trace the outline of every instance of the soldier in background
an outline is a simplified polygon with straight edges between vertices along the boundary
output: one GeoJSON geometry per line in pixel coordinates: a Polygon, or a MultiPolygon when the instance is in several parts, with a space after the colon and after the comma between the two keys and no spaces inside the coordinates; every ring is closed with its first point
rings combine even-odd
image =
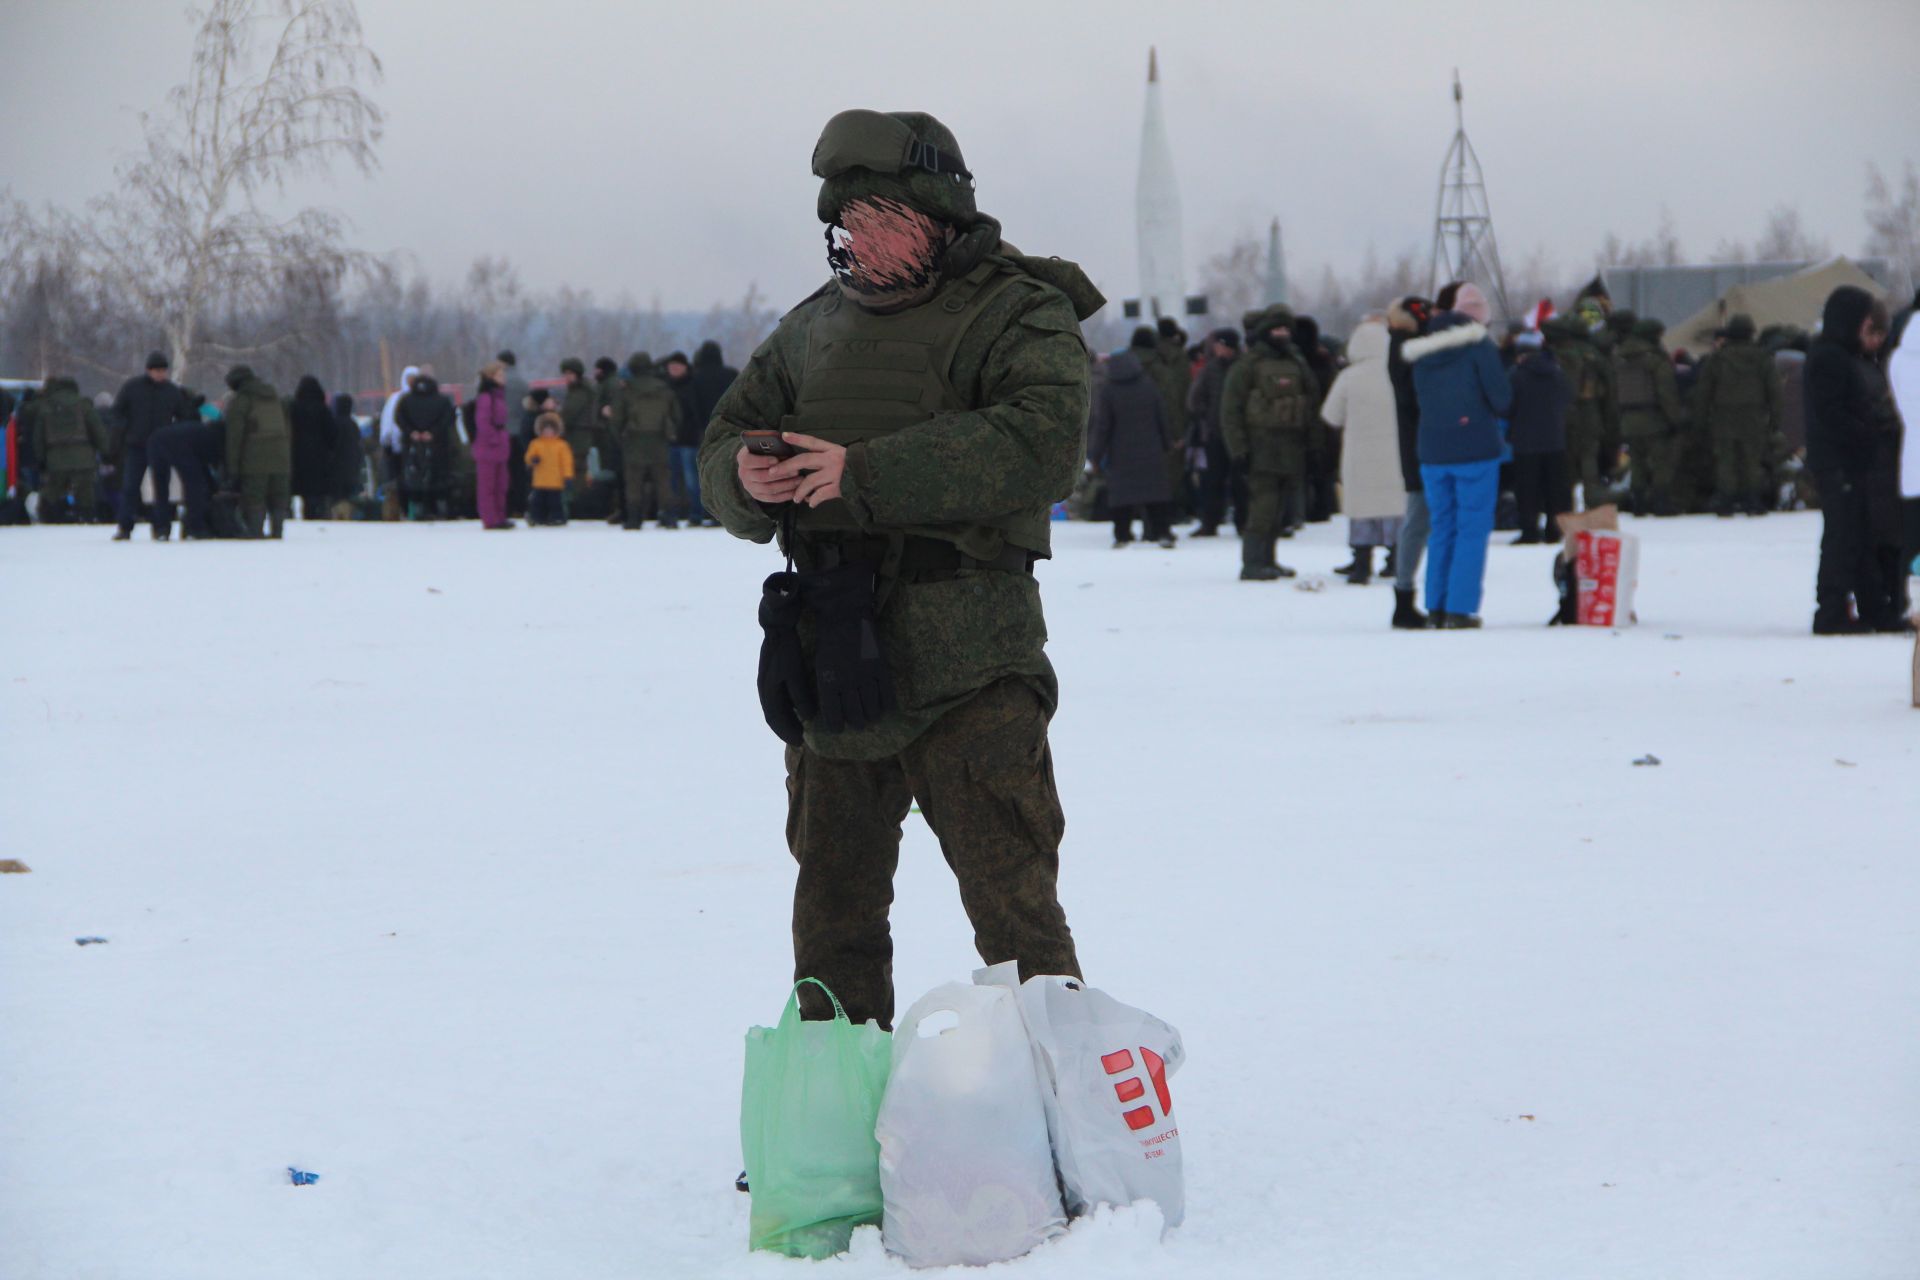
{"type": "Polygon", "coordinates": [[[41,473],[38,519],[42,523],[92,523],[96,514],[96,481],[100,460],[108,447],[107,431],[93,403],[81,395],[73,377],[57,376],[46,379],[43,390],[22,408],[20,436],[27,441],[27,453],[41,473]]]}
{"type": "MultiPolygon", "coordinates": [[[[1046,733],[1058,696],[1032,564],[1050,555],[1050,506],[1068,495],[1080,466],[1090,378],[1079,324],[1105,301],[1075,264],[1019,254],[974,204],[973,183],[952,133],[925,113],[846,111],[829,120],[812,156],[833,279],[786,315],[717,404],[700,453],[703,500],[731,533],[762,544],[778,536],[800,572],[774,574],[763,587],[760,696],[769,725],[787,742],[788,845],[799,866],[793,914],[796,977],[821,978],[855,1021],[892,1022],[890,907],[902,825],[915,799],[942,844],[985,963],[1018,960],[1019,975],[1079,973],[1073,940],[1057,897],[1058,849],[1064,827],[1046,733]],[[741,438],[744,430],[778,433],[765,445],[797,453],[785,460],[748,451],[741,438]]],[[[829,1004],[809,985],[800,996],[805,1017],[831,1017],[829,1004]]]]}
{"type": "MultiPolygon", "coordinates": [[[[569,446],[582,487],[591,490],[595,484],[589,451],[598,446],[600,439],[597,398],[594,388],[587,384],[585,365],[578,357],[567,357],[559,363],[564,389],[559,409],[565,441],[569,446]]],[[[570,493],[568,503],[570,516],[574,505],[570,493]]]]}
{"type": "MultiPolygon", "coordinates": [[[[1688,421],[1688,412],[1678,389],[1675,371],[1659,342],[1665,327],[1655,320],[1636,320],[1627,337],[1621,340],[1611,356],[1622,436],[1631,452],[1631,489],[1634,514],[1675,515],[1672,489],[1679,460],[1681,433],[1688,421]]],[[[1630,312],[1615,312],[1610,322],[1630,312]]]]}
{"type": "Polygon", "coordinates": [[[1615,436],[1615,393],[1611,363],[1595,342],[1590,322],[1576,314],[1555,325],[1553,347],[1572,388],[1573,398],[1567,417],[1568,477],[1583,495],[1583,509],[1592,510],[1608,501],[1608,469],[1602,466],[1609,440],[1615,436]]]}
{"type": "Polygon", "coordinates": [[[619,426],[627,384],[613,358],[602,356],[595,361],[595,419],[601,467],[612,476],[606,496],[609,503],[608,524],[621,524],[624,508],[624,468],[621,457],[619,426]]]}
{"type": "Polygon", "coordinates": [[[1218,329],[1208,338],[1208,360],[1189,390],[1186,447],[1198,455],[1196,513],[1200,524],[1189,537],[1216,537],[1232,497],[1236,514],[1242,513],[1245,504],[1233,494],[1234,480],[1231,458],[1220,435],[1220,409],[1225,380],[1234,360],[1240,356],[1240,334],[1231,328],[1218,329]]]}
{"type": "Polygon", "coordinates": [[[248,537],[261,537],[264,519],[267,536],[279,539],[290,508],[291,438],[286,409],[275,387],[256,376],[247,364],[230,368],[225,383],[233,393],[225,411],[225,454],[224,481],[227,491],[238,494],[242,524],[248,537]]]}
{"type": "Polygon", "coordinates": [[[1728,321],[1720,347],[1702,367],[1696,384],[1695,415],[1714,441],[1715,489],[1712,505],[1716,514],[1727,518],[1740,509],[1754,515],[1764,514],[1771,506],[1766,479],[1773,438],[1781,423],[1780,385],[1771,353],[1755,341],[1756,327],[1750,315],[1736,314],[1728,321]]]}
{"type": "Polygon", "coordinates": [[[1248,336],[1248,351],[1233,364],[1222,392],[1221,435],[1236,467],[1244,466],[1248,476],[1248,512],[1243,532],[1241,581],[1266,581],[1295,576],[1293,568],[1276,563],[1274,545],[1281,532],[1282,507],[1288,492],[1299,483],[1317,434],[1319,394],[1311,369],[1291,344],[1293,312],[1280,303],[1242,317],[1248,336]]]}
{"type": "Polygon", "coordinates": [[[679,397],[657,371],[648,353],[635,353],[628,360],[626,386],[617,401],[613,429],[623,466],[622,503],[616,510],[626,530],[639,530],[647,518],[656,519],[663,530],[677,527],[670,466],[670,446],[680,426],[679,397]]]}

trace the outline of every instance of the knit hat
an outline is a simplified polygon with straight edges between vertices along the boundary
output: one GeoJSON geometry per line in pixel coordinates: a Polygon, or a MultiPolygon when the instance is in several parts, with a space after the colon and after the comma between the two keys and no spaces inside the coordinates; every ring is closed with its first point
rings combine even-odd
{"type": "Polygon", "coordinates": [[[559,367],[562,374],[571,373],[581,377],[585,377],[585,367],[583,361],[576,357],[567,357],[562,360],[559,367]]]}
{"type": "Polygon", "coordinates": [[[1452,300],[1451,309],[1466,315],[1484,325],[1490,320],[1490,304],[1480,288],[1469,281],[1460,285],[1452,300]]]}
{"type": "Polygon", "coordinates": [[[1133,349],[1154,349],[1157,344],[1157,337],[1154,329],[1146,326],[1139,326],[1133,332],[1128,346],[1133,349]]]}
{"type": "Polygon", "coordinates": [[[607,375],[616,372],[619,366],[615,360],[607,356],[603,356],[596,359],[595,364],[595,369],[598,374],[607,375]]]}
{"type": "Polygon", "coordinates": [[[152,352],[147,356],[144,368],[150,370],[157,368],[164,369],[170,368],[170,361],[164,353],[156,350],[152,352]]]}

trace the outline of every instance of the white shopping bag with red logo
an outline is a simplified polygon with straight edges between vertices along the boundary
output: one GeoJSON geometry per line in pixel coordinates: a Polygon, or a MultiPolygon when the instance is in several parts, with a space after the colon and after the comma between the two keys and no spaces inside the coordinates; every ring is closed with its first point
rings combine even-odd
{"type": "Polygon", "coordinates": [[[894,1033],[891,1073],[876,1125],[883,1210],[883,1245],[911,1266],[982,1265],[1018,1257],[1065,1231],[1065,1216],[1050,1150],[1043,1092],[1015,993],[1002,987],[951,983],[935,988],[910,1008],[894,1033]]]}
{"type": "Polygon", "coordinates": [[[1575,534],[1574,561],[1577,583],[1577,622],[1582,625],[1609,627],[1624,626],[1634,621],[1633,602],[1638,572],[1638,540],[1634,535],[1605,530],[1585,530],[1575,534]]]}
{"type": "Polygon", "coordinates": [[[1159,1205],[1166,1227],[1178,1226],[1184,1216],[1184,1184],[1179,1134],[1168,1082],[1184,1060],[1184,1049],[1177,1029],[1072,977],[1038,976],[1019,984],[1015,964],[1008,962],[975,972],[975,983],[1014,987],[1041,1081],[1050,1138],[1068,1213],[1077,1218],[1101,1204],[1126,1205],[1145,1198],[1159,1205]]]}

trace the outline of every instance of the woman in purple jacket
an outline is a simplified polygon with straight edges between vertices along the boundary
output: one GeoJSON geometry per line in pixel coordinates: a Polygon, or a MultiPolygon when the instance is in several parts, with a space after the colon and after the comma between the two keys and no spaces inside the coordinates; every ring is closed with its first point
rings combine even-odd
{"type": "Polygon", "coordinates": [[[472,447],[476,478],[476,497],[479,516],[484,529],[509,529],[515,527],[506,515],[512,442],[508,427],[509,415],[504,387],[506,372],[504,364],[495,360],[480,371],[475,408],[475,436],[472,447]]]}

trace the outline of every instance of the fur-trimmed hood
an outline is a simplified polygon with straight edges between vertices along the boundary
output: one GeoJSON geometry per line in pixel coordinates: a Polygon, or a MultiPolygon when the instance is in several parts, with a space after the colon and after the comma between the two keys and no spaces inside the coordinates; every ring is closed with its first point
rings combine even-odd
{"type": "Polygon", "coordinates": [[[1433,330],[1426,335],[1408,340],[1402,345],[1402,357],[1410,363],[1447,351],[1470,347],[1489,338],[1485,326],[1458,313],[1450,313],[1435,320],[1433,330]]]}

